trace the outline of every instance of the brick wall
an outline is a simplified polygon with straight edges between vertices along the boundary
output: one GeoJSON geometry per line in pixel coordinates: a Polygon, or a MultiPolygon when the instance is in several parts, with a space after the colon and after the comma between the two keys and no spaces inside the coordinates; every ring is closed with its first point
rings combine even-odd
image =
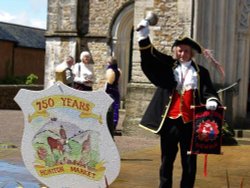
{"type": "Polygon", "coordinates": [[[36,49],[19,47],[15,47],[15,43],[11,42],[8,42],[0,41],[1,50],[0,51],[0,79],[3,79],[7,77],[5,76],[28,76],[33,73],[34,74],[38,76],[37,84],[43,84],[44,80],[44,60],[45,50],[43,49],[36,49]]]}
{"type": "Polygon", "coordinates": [[[35,82],[38,84],[43,84],[44,80],[44,60],[45,50],[41,49],[37,49],[19,48],[15,48],[14,59],[14,76],[29,76],[30,74],[34,74],[38,76],[38,80],[35,82]]]}
{"type": "Polygon", "coordinates": [[[1,50],[0,51],[0,79],[6,78],[4,77],[7,76],[8,72],[10,75],[13,64],[12,66],[11,64],[13,60],[13,49],[14,43],[5,41],[0,41],[1,50]]]}

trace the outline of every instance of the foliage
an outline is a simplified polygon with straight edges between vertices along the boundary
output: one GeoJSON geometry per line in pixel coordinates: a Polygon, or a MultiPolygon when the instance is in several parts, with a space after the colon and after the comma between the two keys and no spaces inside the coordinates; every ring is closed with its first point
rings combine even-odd
{"type": "Polygon", "coordinates": [[[236,145],[238,144],[234,137],[235,135],[233,128],[229,126],[227,122],[225,121],[222,127],[222,145],[236,145]]]}
{"type": "Polygon", "coordinates": [[[38,76],[34,74],[30,74],[26,79],[26,80],[25,84],[28,85],[34,84],[36,81],[37,79],[38,81],[38,76]]]}

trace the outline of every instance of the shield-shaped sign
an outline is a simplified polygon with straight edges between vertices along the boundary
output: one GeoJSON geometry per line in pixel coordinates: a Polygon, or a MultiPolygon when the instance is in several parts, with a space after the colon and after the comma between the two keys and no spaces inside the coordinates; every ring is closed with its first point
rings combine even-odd
{"type": "Polygon", "coordinates": [[[22,110],[24,115],[24,131],[22,139],[21,150],[24,163],[33,176],[46,185],[53,188],[80,188],[84,187],[89,188],[102,188],[106,187],[114,181],[118,175],[120,170],[120,156],[112,137],[109,132],[106,122],[106,114],[110,105],[113,101],[104,90],[89,92],[75,90],[67,86],[60,82],[58,82],[49,88],[41,91],[33,91],[22,89],[17,94],[14,99],[18,104],[22,110]]]}

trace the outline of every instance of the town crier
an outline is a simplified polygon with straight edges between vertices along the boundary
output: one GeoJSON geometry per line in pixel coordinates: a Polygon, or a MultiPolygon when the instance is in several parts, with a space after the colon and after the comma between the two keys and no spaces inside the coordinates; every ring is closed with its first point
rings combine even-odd
{"type": "Polygon", "coordinates": [[[208,70],[202,66],[193,61],[193,57],[197,54],[204,54],[204,49],[195,41],[188,37],[183,37],[175,40],[172,46],[173,55],[166,55],[157,50],[151,43],[149,36],[149,25],[148,21],[144,19],[138,24],[139,31],[137,31],[141,57],[141,67],[144,73],[147,77],[157,88],[153,97],[140,122],[140,126],[152,132],[160,135],[161,139],[161,156],[160,179],[160,188],[167,188],[172,187],[173,166],[178,150],[178,143],[181,154],[182,174],[180,188],[193,188],[195,183],[197,156],[193,154],[189,155],[186,153],[190,149],[190,145],[192,134],[193,111],[190,107],[193,105],[206,105],[207,110],[215,110],[220,104],[218,95],[212,84],[208,70]]]}

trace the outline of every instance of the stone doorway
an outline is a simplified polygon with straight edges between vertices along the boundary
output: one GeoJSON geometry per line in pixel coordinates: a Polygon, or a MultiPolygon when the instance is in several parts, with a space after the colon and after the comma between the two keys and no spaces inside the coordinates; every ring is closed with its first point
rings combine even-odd
{"type": "Polygon", "coordinates": [[[133,29],[134,13],[134,4],[130,4],[124,8],[116,15],[115,14],[115,18],[111,27],[110,38],[110,54],[116,57],[118,61],[118,64],[122,71],[122,76],[120,82],[119,88],[121,96],[121,100],[124,101],[127,93],[127,85],[130,80],[132,63],[132,57],[131,59],[132,53],[133,29]]]}

